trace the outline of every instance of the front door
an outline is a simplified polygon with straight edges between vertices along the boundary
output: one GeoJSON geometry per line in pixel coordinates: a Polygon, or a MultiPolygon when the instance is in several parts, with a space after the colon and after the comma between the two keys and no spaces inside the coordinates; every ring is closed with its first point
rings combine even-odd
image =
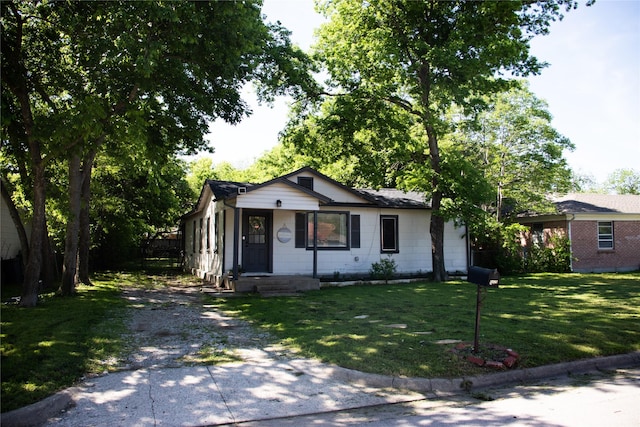
{"type": "Polygon", "coordinates": [[[259,211],[244,211],[243,216],[243,233],[242,237],[243,245],[242,267],[245,272],[271,272],[270,260],[271,248],[271,230],[272,216],[271,212],[259,211]]]}

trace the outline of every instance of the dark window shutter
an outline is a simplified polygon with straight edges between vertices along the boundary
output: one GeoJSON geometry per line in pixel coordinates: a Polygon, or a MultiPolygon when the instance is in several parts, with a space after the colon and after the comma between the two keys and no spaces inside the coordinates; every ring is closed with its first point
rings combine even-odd
{"type": "Polygon", "coordinates": [[[351,215],[351,248],[361,248],[360,235],[360,215],[351,215]]]}
{"type": "Polygon", "coordinates": [[[295,218],[295,248],[305,248],[306,244],[305,234],[306,232],[306,215],[303,213],[296,213],[295,218]]]}

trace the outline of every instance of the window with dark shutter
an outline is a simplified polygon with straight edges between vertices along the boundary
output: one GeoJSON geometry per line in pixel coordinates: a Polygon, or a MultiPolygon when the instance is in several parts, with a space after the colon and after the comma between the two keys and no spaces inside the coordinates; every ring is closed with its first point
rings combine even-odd
{"type": "Polygon", "coordinates": [[[303,213],[296,213],[295,218],[295,248],[306,248],[306,240],[305,236],[306,230],[306,215],[303,213]]]}
{"type": "Polygon", "coordinates": [[[360,215],[351,215],[351,248],[360,248],[360,215]]]}

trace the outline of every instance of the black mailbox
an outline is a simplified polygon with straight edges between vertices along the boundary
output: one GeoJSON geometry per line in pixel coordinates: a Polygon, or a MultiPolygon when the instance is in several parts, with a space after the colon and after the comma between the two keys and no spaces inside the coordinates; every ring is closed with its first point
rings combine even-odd
{"type": "Polygon", "coordinates": [[[467,281],[480,286],[493,287],[498,288],[500,276],[497,269],[491,269],[473,266],[468,269],[467,281]]]}

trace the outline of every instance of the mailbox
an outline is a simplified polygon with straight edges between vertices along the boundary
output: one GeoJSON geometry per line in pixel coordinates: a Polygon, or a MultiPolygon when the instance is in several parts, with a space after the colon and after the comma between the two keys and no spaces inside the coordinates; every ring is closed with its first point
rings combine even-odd
{"type": "Polygon", "coordinates": [[[500,276],[497,269],[491,269],[473,266],[468,269],[467,281],[480,286],[493,287],[498,288],[500,276]]]}

